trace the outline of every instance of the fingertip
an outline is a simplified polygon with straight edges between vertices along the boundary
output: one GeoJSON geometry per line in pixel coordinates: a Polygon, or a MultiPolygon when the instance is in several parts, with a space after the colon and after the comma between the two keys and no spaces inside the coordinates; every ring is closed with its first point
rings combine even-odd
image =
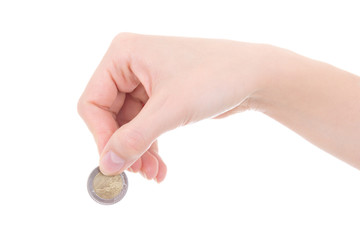
{"type": "Polygon", "coordinates": [[[158,170],[158,161],[156,157],[148,151],[146,152],[145,152],[141,158],[142,160],[142,164],[141,171],[146,177],[146,178],[150,180],[155,178],[157,176],[158,170]]]}
{"type": "Polygon", "coordinates": [[[110,150],[104,154],[103,155],[100,160],[99,167],[101,172],[105,175],[115,175],[120,173],[124,171],[128,167],[128,163],[122,158],[120,157],[114,152],[110,150]]]}
{"type": "Polygon", "coordinates": [[[140,157],[139,159],[135,161],[131,167],[132,171],[136,173],[137,172],[139,172],[142,166],[142,161],[140,157]]]}
{"type": "Polygon", "coordinates": [[[157,158],[158,164],[158,171],[157,175],[154,179],[157,183],[161,183],[165,178],[167,173],[167,167],[166,165],[160,156],[157,152],[150,152],[157,158]]]}
{"type": "Polygon", "coordinates": [[[162,167],[159,167],[159,170],[157,175],[155,179],[158,183],[160,183],[165,179],[167,172],[167,168],[165,164],[164,163],[162,167]]]}
{"type": "Polygon", "coordinates": [[[165,179],[167,171],[165,170],[159,170],[159,172],[157,176],[155,177],[155,181],[158,183],[160,183],[165,179]]]}
{"type": "Polygon", "coordinates": [[[110,172],[112,171],[109,171],[101,165],[99,165],[99,169],[102,174],[106,176],[111,176],[114,175],[110,172]]]}

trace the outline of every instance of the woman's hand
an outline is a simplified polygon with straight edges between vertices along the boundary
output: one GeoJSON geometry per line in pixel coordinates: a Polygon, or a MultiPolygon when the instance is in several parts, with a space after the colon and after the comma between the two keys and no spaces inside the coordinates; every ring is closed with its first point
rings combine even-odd
{"type": "Polygon", "coordinates": [[[224,116],[248,108],[248,101],[254,92],[259,88],[266,69],[264,57],[268,51],[268,46],[223,40],[213,40],[171,37],[149,36],[124,33],[116,37],[96,70],[78,103],[78,111],[93,134],[100,153],[100,169],[105,174],[111,175],[119,173],[127,169],[134,172],[140,171],[147,178],[161,182],[166,174],[166,166],[159,155],[156,138],[163,133],[174,128],[207,118],[224,116]]]}
{"type": "Polygon", "coordinates": [[[110,175],[120,173],[126,169],[136,172],[140,171],[146,178],[161,182],[166,174],[166,167],[159,155],[156,139],[163,133],[174,128],[207,118],[222,117],[250,108],[259,110],[290,128],[321,148],[360,169],[360,78],[329,65],[303,57],[292,52],[268,45],[254,44],[223,40],[198,39],[139,35],[133,34],[120,34],[114,40],[91,79],[78,104],[78,110],[94,136],[100,153],[100,168],[103,173],[110,175]]]}

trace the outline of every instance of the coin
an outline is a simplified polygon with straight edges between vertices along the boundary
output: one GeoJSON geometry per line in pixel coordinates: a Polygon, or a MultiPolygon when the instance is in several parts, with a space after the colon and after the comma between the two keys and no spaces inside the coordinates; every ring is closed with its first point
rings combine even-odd
{"type": "Polygon", "coordinates": [[[93,170],[88,179],[87,185],[88,191],[91,197],[98,203],[108,205],[116,203],[120,201],[125,195],[127,191],[128,185],[128,180],[126,175],[124,172],[118,175],[113,176],[109,176],[103,175],[100,171],[98,167],[93,170]]]}

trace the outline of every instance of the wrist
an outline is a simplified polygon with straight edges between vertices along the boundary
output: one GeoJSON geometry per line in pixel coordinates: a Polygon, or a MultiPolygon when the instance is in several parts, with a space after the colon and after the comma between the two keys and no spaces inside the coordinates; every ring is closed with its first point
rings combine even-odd
{"type": "Polygon", "coordinates": [[[258,70],[259,72],[256,83],[256,87],[248,99],[248,105],[250,109],[262,112],[268,115],[280,109],[282,104],[287,101],[288,96],[294,94],[299,86],[296,85],[307,70],[310,60],[295,53],[284,49],[269,45],[259,45],[259,51],[261,51],[261,63],[258,70]]]}

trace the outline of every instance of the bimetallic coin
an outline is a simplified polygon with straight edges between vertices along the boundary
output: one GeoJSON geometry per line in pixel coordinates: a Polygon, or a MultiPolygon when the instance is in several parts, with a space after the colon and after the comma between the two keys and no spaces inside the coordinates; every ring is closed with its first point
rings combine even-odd
{"type": "Polygon", "coordinates": [[[93,170],[88,179],[87,185],[88,191],[91,197],[98,203],[108,205],[116,203],[120,201],[125,195],[127,191],[128,185],[128,180],[126,175],[124,172],[118,175],[112,176],[106,176],[101,173],[98,167],[93,170]]]}

